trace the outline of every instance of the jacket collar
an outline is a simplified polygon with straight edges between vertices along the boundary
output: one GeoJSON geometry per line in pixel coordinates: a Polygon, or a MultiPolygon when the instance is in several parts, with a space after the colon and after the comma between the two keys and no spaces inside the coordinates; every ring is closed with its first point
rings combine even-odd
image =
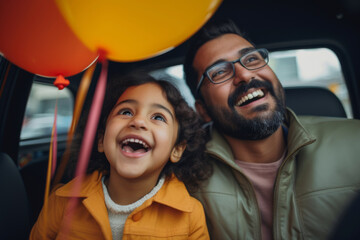
{"type": "MultiPolygon", "coordinates": [[[[312,143],[317,139],[306,130],[297,117],[293,111],[287,108],[286,113],[286,120],[284,124],[288,129],[287,140],[287,155],[286,159],[295,154],[298,150],[307,145],[312,143]]],[[[208,153],[220,159],[232,167],[238,170],[238,166],[234,163],[234,157],[230,146],[226,140],[220,132],[213,128],[211,132],[211,140],[207,143],[206,148],[208,153]]]]}
{"type": "Polygon", "coordinates": [[[170,207],[184,212],[191,212],[192,210],[193,204],[191,200],[191,198],[184,184],[184,183],[179,180],[173,175],[169,180],[165,181],[164,185],[154,197],[154,202],[156,202],[170,207]]]}
{"type": "Polygon", "coordinates": [[[90,196],[94,193],[100,191],[102,191],[102,187],[101,182],[102,175],[100,172],[96,171],[92,173],[92,174],[84,176],[81,184],[80,191],[78,192],[74,192],[73,188],[78,184],[79,184],[80,178],[78,177],[70,181],[69,183],[58,189],[57,189],[55,194],[58,196],[65,197],[76,197],[85,198],[90,196]]]}
{"type": "Polygon", "coordinates": [[[298,118],[292,110],[288,109],[287,110],[287,119],[286,123],[288,128],[288,140],[287,138],[288,144],[288,150],[287,157],[288,157],[294,154],[300,149],[316,141],[316,139],[300,122],[298,118]]]}
{"type": "Polygon", "coordinates": [[[110,223],[109,224],[108,213],[105,204],[103,191],[101,181],[102,174],[96,171],[91,174],[87,175],[83,178],[81,183],[81,187],[79,192],[74,192],[74,186],[82,180],[77,177],[64,186],[56,190],[55,193],[58,196],[65,197],[69,197],[82,198],[82,203],[85,207],[98,223],[103,233],[106,240],[110,240],[112,239],[110,223]]]}
{"type": "MultiPolygon", "coordinates": [[[[188,212],[192,211],[192,203],[191,198],[189,194],[186,189],[185,185],[180,181],[173,175],[170,179],[166,180],[161,188],[155,196],[145,201],[143,205],[138,208],[139,211],[144,208],[150,206],[152,202],[156,202],[170,207],[184,212],[188,212]]],[[[76,181],[79,181],[78,177],[74,179],[66,185],[56,190],[56,195],[64,197],[73,197],[88,198],[99,193],[103,194],[101,182],[102,174],[96,171],[90,175],[87,175],[83,180],[82,185],[80,192],[73,192],[73,188],[76,181]]]]}

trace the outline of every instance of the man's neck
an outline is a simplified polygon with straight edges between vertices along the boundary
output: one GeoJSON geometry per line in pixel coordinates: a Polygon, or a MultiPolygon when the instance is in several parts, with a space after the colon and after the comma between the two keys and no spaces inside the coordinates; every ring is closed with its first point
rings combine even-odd
{"type": "Polygon", "coordinates": [[[235,159],[246,162],[255,163],[269,163],[274,162],[280,159],[284,152],[286,148],[286,144],[282,127],[279,127],[272,135],[267,138],[260,140],[242,140],[234,138],[227,136],[224,137],[228,142],[233,152],[235,159]]]}

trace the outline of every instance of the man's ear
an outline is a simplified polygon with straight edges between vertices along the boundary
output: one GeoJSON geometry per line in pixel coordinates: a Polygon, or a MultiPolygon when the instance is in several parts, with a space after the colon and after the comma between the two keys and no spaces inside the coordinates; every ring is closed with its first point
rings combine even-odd
{"type": "Polygon", "coordinates": [[[202,118],[205,122],[209,122],[212,121],[212,120],[208,114],[203,102],[204,101],[198,100],[196,100],[195,103],[195,107],[197,111],[202,118]]]}
{"type": "Polygon", "coordinates": [[[98,141],[98,152],[104,152],[103,139],[103,134],[99,134],[98,141]]]}
{"type": "Polygon", "coordinates": [[[186,142],[181,142],[183,143],[180,143],[173,148],[171,153],[170,156],[170,161],[173,163],[175,163],[179,161],[180,160],[183,153],[186,148],[186,142]]]}

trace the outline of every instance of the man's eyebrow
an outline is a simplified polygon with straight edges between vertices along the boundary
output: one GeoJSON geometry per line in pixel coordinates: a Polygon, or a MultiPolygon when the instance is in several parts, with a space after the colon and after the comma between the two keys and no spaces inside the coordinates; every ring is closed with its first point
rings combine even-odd
{"type": "Polygon", "coordinates": [[[246,47],[248,48],[244,48],[239,51],[240,56],[242,56],[251,51],[255,50],[255,48],[253,47],[246,47]]]}
{"type": "Polygon", "coordinates": [[[171,110],[164,106],[160,104],[155,103],[151,105],[153,106],[152,107],[156,108],[160,108],[168,112],[173,120],[175,120],[175,118],[172,113],[171,110]]]}
{"type": "MultiPolygon", "coordinates": [[[[238,51],[239,55],[239,57],[240,57],[251,51],[252,51],[256,48],[252,47],[246,47],[248,48],[244,48],[238,51]]],[[[230,61],[222,58],[220,59],[219,59],[213,63],[208,67],[205,69],[207,70],[217,64],[220,63],[230,61]]]]}

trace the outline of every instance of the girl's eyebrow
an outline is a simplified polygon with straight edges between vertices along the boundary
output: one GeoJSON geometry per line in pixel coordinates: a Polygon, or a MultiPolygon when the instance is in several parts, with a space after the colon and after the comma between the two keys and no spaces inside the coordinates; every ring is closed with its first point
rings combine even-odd
{"type": "MultiPolygon", "coordinates": [[[[175,118],[171,111],[166,107],[162,105],[157,103],[153,103],[152,105],[151,103],[151,107],[155,108],[159,108],[164,110],[169,113],[169,114],[174,121],[175,119],[175,118]]],[[[137,100],[131,99],[127,99],[117,103],[114,107],[114,108],[122,104],[127,103],[137,104],[138,102],[137,100]]]]}
{"type": "Polygon", "coordinates": [[[138,102],[135,100],[131,99],[127,99],[116,103],[114,107],[112,108],[114,109],[120,105],[126,103],[131,103],[135,104],[138,102]]]}
{"type": "Polygon", "coordinates": [[[166,107],[160,104],[155,103],[151,105],[156,108],[160,108],[168,112],[173,120],[175,120],[175,119],[171,111],[166,107]]]}

